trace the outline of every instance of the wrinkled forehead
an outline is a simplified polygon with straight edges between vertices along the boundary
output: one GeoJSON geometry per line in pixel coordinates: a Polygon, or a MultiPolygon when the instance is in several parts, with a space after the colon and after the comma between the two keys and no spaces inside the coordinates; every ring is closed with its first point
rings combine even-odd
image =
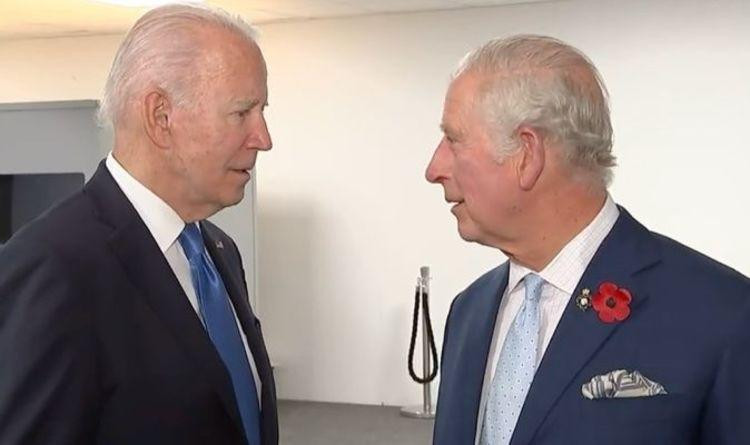
{"type": "Polygon", "coordinates": [[[190,95],[197,101],[208,104],[217,104],[221,107],[237,106],[241,108],[243,103],[265,103],[267,99],[267,79],[266,68],[261,51],[255,43],[231,32],[204,34],[204,39],[196,50],[196,55],[191,63],[190,72],[195,77],[186,84],[190,95]]]}
{"type": "Polygon", "coordinates": [[[208,77],[212,77],[216,74],[238,69],[250,69],[261,72],[265,77],[266,71],[266,65],[262,54],[257,44],[249,38],[234,31],[216,26],[203,26],[196,31],[196,62],[200,64],[201,71],[208,77]]]}

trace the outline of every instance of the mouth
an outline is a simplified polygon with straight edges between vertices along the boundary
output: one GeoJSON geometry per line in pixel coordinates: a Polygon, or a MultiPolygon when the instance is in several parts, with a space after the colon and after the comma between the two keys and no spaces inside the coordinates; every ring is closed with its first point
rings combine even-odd
{"type": "Polygon", "coordinates": [[[250,175],[251,169],[232,169],[229,171],[245,176],[247,176],[249,179],[250,175]]]}

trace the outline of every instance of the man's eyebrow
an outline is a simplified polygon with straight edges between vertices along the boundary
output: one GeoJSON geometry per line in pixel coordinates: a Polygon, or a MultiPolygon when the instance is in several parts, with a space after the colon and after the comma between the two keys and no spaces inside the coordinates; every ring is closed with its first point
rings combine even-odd
{"type": "Polygon", "coordinates": [[[237,99],[233,101],[233,104],[238,107],[247,108],[252,108],[258,104],[260,100],[254,99],[251,100],[247,99],[237,99]]]}
{"type": "Polygon", "coordinates": [[[441,123],[440,126],[441,131],[445,134],[448,135],[455,137],[459,135],[459,131],[451,127],[444,123],[441,123]]]}

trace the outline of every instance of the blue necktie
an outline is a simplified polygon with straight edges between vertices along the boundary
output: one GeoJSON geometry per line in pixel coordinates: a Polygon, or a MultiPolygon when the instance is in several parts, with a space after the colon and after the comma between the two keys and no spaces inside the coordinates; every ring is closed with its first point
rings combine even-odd
{"type": "Polygon", "coordinates": [[[202,237],[197,224],[187,224],[178,239],[189,262],[193,284],[197,294],[200,312],[208,334],[217,350],[229,373],[247,439],[250,445],[260,445],[260,411],[256,387],[246,353],[230,303],[229,297],[223,282],[205,249],[202,237]]]}
{"type": "Polygon", "coordinates": [[[480,439],[480,445],[504,445],[509,443],[535,372],[539,340],[539,322],[540,318],[539,301],[544,280],[536,274],[529,274],[524,278],[525,292],[525,299],[510,328],[505,339],[493,379],[488,393],[480,439]]]}

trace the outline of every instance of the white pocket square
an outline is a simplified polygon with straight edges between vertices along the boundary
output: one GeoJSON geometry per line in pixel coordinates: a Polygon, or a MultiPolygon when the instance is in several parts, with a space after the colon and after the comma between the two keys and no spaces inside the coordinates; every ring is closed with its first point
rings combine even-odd
{"type": "Polygon", "coordinates": [[[583,396],[589,400],[608,398],[621,398],[644,397],[653,396],[667,393],[664,387],[660,384],[646,378],[638,371],[629,372],[621,368],[602,375],[596,376],[586,383],[582,385],[581,390],[583,396]]]}

